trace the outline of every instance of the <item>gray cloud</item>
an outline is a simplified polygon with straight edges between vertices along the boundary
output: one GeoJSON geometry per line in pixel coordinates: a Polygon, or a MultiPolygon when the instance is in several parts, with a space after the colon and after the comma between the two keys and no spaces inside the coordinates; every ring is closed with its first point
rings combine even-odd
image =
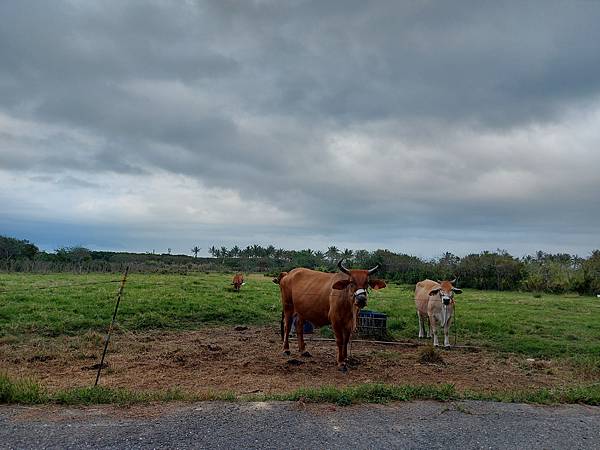
{"type": "MultiPolygon", "coordinates": [[[[199,182],[200,197],[218,211],[227,210],[226,192],[236,192],[240,199],[269,209],[261,232],[255,230],[243,239],[258,235],[276,242],[306,242],[307,236],[321,236],[313,242],[340,239],[377,246],[404,245],[393,236],[406,236],[417,253],[425,236],[436,236],[440,246],[457,242],[455,250],[470,248],[464,234],[488,236],[491,243],[508,235],[541,236],[554,245],[554,233],[580,236],[576,248],[600,246],[590,230],[600,217],[597,199],[600,133],[600,55],[596,48],[600,33],[596,24],[600,3],[535,2],[504,4],[473,2],[257,2],[52,2],[6,1],[0,5],[0,167],[11,176],[26,174],[33,183],[48,183],[56,200],[61,198],[58,188],[82,202],[116,175],[125,180],[110,194],[120,198],[137,186],[148,184],[148,198],[162,196],[150,179],[180,177],[199,182]],[[270,220],[289,221],[272,228],[270,220]]],[[[245,235],[219,211],[222,229],[245,235]]],[[[126,224],[133,230],[145,226],[148,216],[126,224]]],[[[182,209],[201,210],[191,194],[182,209]]],[[[10,195],[0,196],[0,207],[10,208],[10,195]]],[[[176,192],[164,202],[178,205],[176,192]]],[[[227,239],[211,228],[214,239],[227,239]]],[[[185,227],[186,216],[173,218],[185,227]]],[[[19,221],[28,214],[20,205],[19,221]]],[[[51,214],[37,220],[55,221],[51,214]]]]}

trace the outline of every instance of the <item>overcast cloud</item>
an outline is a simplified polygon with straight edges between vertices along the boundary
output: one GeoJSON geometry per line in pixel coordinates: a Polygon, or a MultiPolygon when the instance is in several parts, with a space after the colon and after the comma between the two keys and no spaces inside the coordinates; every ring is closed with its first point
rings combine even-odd
{"type": "Polygon", "coordinates": [[[600,2],[532,1],[528,2],[198,1],[38,1],[8,0],[0,4],[0,233],[31,240],[47,249],[76,244],[100,249],[189,252],[190,247],[258,243],[287,248],[384,248],[429,257],[449,251],[459,254],[501,247],[520,255],[540,249],[585,254],[600,246],[600,50],[600,2]]]}

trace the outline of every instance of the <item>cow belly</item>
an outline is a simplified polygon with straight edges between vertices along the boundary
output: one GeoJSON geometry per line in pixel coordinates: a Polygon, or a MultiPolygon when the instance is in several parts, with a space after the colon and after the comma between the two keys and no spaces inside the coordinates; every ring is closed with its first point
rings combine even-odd
{"type": "Polygon", "coordinates": [[[331,324],[330,323],[330,321],[326,318],[324,321],[323,316],[309,316],[311,315],[306,316],[302,315],[301,318],[306,321],[308,321],[316,327],[320,327],[331,324]]]}
{"type": "Polygon", "coordinates": [[[314,326],[319,327],[324,326],[330,324],[328,313],[329,309],[327,305],[318,305],[314,304],[309,308],[295,308],[295,312],[304,320],[311,322],[314,326]]]}
{"type": "Polygon", "coordinates": [[[294,312],[304,320],[310,321],[313,325],[318,327],[326,325],[330,323],[328,317],[329,307],[327,299],[323,299],[323,295],[316,295],[311,293],[299,292],[294,292],[292,296],[294,312]]]}
{"type": "Polygon", "coordinates": [[[424,298],[416,298],[415,301],[415,305],[418,312],[424,315],[428,314],[427,313],[428,304],[429,300],[429,296],[424,298]]]}

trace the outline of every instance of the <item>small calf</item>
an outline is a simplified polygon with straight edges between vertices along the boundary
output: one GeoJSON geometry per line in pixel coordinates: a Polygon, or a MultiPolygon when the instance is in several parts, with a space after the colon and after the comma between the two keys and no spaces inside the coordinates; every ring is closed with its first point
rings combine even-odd
{"type": "Polygon", "coordinates": [[[417,283],[415,291],[415,302],[419,323],[419,338],[424,338],[424,323],[426,318],[429,322],[428,339],[433,333],[433,345],[438,346],[437,330],[440,325],[444,330],[444,346],[449,347],[449,328],[452,322],[454,313],[454,293],[458,294],[463,291],[454,287],[455,279],[451,281],[434,281],[428,279],[417,283]]]}

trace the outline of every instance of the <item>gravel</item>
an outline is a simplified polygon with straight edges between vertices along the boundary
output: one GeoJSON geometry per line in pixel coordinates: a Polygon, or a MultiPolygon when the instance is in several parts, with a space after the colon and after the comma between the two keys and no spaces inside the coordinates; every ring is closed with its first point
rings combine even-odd
{"type": "Polygon", "coordinates": [[[104,448],[108,449],[167,448],[332,448],[356,449],[369,448],[452,448],[471,449],[600,448],[600,408],[580,405],[571,405],[551,407],[487,402],[464,401],[444,403],[420,402],[342,407],[330,405],[313,405],[296,402],[256,402],[248,403],[206,402],[191,404],[161,404],[130,408],[118,408],[110,406],[76,407],[46,406],[42,407],[0,406],[0,448],[18,449],[37,448],[104,448]]]}

